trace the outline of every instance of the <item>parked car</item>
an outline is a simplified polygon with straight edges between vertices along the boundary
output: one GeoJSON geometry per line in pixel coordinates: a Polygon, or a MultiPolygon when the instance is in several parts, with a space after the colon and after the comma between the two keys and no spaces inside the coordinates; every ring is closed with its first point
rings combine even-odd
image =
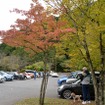
{"type": "Polygon", "coordinates": [[[58,73],[54,72],[51,74],[51,77],[59,77],[58,73]]]}
{"type": "Polygon", "coordinates": [[[17,80],[19,77],[19,73],[15,71],[11,72],[5,72],[13,76],[13,78],[17,80]]]}
{"type": "MultiPolygon", "coordinates": [[[[75,82],[63,84],[64,85],[59,86],[57,92],[58,90],[58,95],[59,95],[63,98],[67,99],[71,98],[71,93],[73,92],[78,95],[82,95],[82,89],[81,78],[78,78],[75,82]]],[[[91,77],[90,83],[89,87],[90,85],[90,93],[91,99],[95,99],[94,94],[94,90],[92,78],[91,77]]],[[[100,79],[99,81],[100,72],[96,71],[94,72],[98,83],[99,83],[100,79]]],[[[81,72],[80,74],[77,76],[81,76],[81,72]]],[[[91,72],[90,73],[91,75],[91,72]]]]}
{"type": "Polygon", "coordinates": [[[26,73],[19,73],[15,71],[16,72],[6,72],[9,74],[13,75],[14,79],[19,80],[30,79],[31,77],[26,73]]]}
{"type": "Polygon", "coordinates": [[[31,79],[31,77],[28,73],[24,72],[26,73],[23,73],[26,79],[31,79]]]}
{"type": "Polygon", "coordinates": [[[32,78],[34,78],[34,71],[32,70],[26,70],[25,73],[28,73],[26,74],[32,78]]]}
{"type": "Polygon", "coordinates": [[[71,73],[69,76],[63,76],[59,77],[57,82],[58,86],[62,86],[60,85],[65,84],[67,79],[71,77],[71,73]]]}
{"type": "MultiPolygon", "coordinates": [[[[82,87],[81,80],[77,80],[76,82],[69,84],[64,84],[58,87],[57,91],[59,96],[62,98],[66,99],[70,99],[71,97],[71,93],[73,92],[78,95],[82,95],[82,87]]],[[[91,99],[94,99],[94,88],[92,82],[90,85],[90,93],[91,99]]]]}
{"type": "Polygon", "coordinates": [[[77,79],[79,73],[81,73],[81,71],[74,71],[76,72],[72,72],[68,75],[70,76],[62,76],[62,77],[58,79],[58,82],[57,80],[58,86],[59,86],[66,83],[66,82],[69,83],[67,80],[69,79],[70,81],[70,83],[75,82],[77,79]]]}
{"type": "MultiPolygon", "coordinates": [[[[25,73],[28,73],[26,74],[32,78],[34,78],[34,75],[35,71],[33,70],[26,70],[25,73]]],[[[39,78],[39,74],[40,73],[36,72],[36,77],[39,78]]]]}
{"type": "Polygon", "coordinates": [[[2,75],[5,79],[7,81],[12,81],[14,79],[13,75],[7,73],[3,71],[0,71],[0,75],[2,75]]]}

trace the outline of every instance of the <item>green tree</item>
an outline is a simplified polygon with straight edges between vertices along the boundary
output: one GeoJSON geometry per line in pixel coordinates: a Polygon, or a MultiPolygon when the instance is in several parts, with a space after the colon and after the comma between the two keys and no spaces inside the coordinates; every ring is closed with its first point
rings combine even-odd
{"type": "Polygon", "coordinates": [[[30,61],[30,60],[27,53],[22,49],[24,48],[18,48],[9,46],[3,43],[0,45],[0,54],[1,56],[0,63],[1,61],[0,65],[1,69],[6,70],[11,70],[9,71],[14,70],[20,70],[21,68],[25,68],[23,67],[28,64],[30,61]]]}
{"type": "Polygon", "coordinates": [[[71,52],[70,50],[71,55],[71,59],[72,63],[79,62],[84,62],[83,65],[88,65],[88,66],[92,73],[92,76],[94,85],[95,93],[96,105],[104,105],[105,103],[105,82],[104,84],[105,78],[105,19],[104,21],[105,13],[105,1],[103,0],[96,0],[98,1],[92,0],[64,0],[60,1],[54,0],[44,0],[47,1],[49,5],[50,4],[49,6],[55,10],[54,12],[57,13],[59,9],[59,13],[63,20],[67,19],[69,23],[68,24],[76,29],[76,31],[74,35],[70,35],[68,39],[69,41],[70,39],[71,48],[71,52]],[[95,77],[94,72],[96,70],[100,70],[101,75],[100,76],[100,83],[98,84],[95,77]],[[73,51],[73,47],[75,48],[73,51]],[[79,60],[81,61],[78,61],[79,60]]]}

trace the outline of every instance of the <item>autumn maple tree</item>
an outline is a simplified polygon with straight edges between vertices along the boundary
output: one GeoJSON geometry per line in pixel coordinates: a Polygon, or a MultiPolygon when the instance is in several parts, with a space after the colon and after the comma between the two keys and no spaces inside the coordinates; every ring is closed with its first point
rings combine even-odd
{"type": "Polygon", "coordinates": [[[51,16],[51,14],[48,14],[43,7],[39,4],[37,0],[34,0],[35,4],[31,4],[31,7],[29,11],[26,11],[15,9],[11,12],[14,12],[22,14],[22,15],[26,17],[23,19],[17,19],[15,25],[11,25],[11,29],[5,32],[4,35],[4,43],[5,43],[11,46],[22,47],[32,56],[40,52],[43,52],[44,54],[44,60],[43,58],[44,66],[44,73],[43,77],[42,82],[40,93],[40,105],[43,105],[44,103],[45,94],[47,86],[48,79],[46,66],[48,61],[47,60],[47,54],[49,50],[55,44],[59,42],[60,40],[60,35],[69,32],[75,32],[75,30],[67,27],[65,22],[57,20],[56,20],[54,16],[51,16]]]}

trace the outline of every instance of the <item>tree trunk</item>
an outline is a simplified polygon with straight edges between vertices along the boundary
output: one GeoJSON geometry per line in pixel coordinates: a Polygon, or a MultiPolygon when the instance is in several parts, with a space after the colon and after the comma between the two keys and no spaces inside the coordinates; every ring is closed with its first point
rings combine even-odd
{"type": "MultiPolygon", "coordinates": [[[[105,82],[104,84],[105,76],[105,53],[104,49],[102,35],[104,34],[100,33],[99,40],[100,38],[100,52],[101,64],[100,62],[101,68],[100,80],[99,85],[100,94],[99,103],[100,101],[99,105],[105,105],[105,82]]],[[[97,22],[98,26],[100,25],[99,22],[97,22]]]]}
{"type": "MultiPolygon", "coordinates": [[[[99,98],[100,94],[99,89],[99,84],[98,84],[95,76],[93,64],[91,58],[90,54],[86,40],[86,35],[84,27],[83,27],[82,31],[84,35],[84,39],[83,42],[84,42],[83,46],[86,52],[87,62],[92,75],[93,82],[95,94],[95,99],[96,105],[100,105],[100,101],[99,98]]],[[[101,88],[101,87],[100,86],[100,88],[101,88]]]]}
{"type": "Polygon", "coordinates": [[[105,105],[104,100],[105,102],[105,97],[104,99],[105,95],[105,85],[104,80],[105,82],[105,76],[104,72],[101,71],[99,79],[98,88],[97,89],[98,91],[97,92],[99,96],[97,97],[96,101],[96,105],[105,105]]]}
{"type": "Polygon", "coordinates": [[[101,63],[101,70],[99,83],[97,83],[97,80],[94,73],[94,69],[92,63],[90,55],[86,41],[85,39],[84,42],[85,46],[84,47],[86,51],[86,55],[88,60],[88,64],[90,69],[92,73],[92,77],[94,86],[95,94],[95,99],[96,105],[105,105],[105,82],[104,84],[105,78],[105,54],[104,49],[102,43],[102,34],[100,34],[100,49],[101,63]]]}
{"type": "Polygon", "coordinates": [[[103,81],[104,91],[103,90],[104,98],[104,105],[105,105],[105,47],[104,49],[104,64],[103,71],[104,69],[104,74],[103,79],[104,77],[103,81]]]}
{"type": "Polygon", "coordinates": [[[39,105],[44,105],[44,101],[47,87],[48,81],[47,67],[47,62],[46,55],[45,53],[45,57],[43,61],[44,63],[44,70],[42,82],[41,86],[40,93],[39,105]]]}
{"type": "Polygon", "coordinates": [[[39,105],[44,105],[44,101],[46,92],[48,80],[48,77],[46,73],[44,73],[41,86],[40,93],[39,105]]]}

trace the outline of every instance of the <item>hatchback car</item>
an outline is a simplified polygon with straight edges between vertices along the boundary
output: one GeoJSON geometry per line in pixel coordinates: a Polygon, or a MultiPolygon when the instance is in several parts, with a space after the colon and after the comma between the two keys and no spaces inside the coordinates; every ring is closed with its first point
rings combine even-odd
{"type": "MultiPolygon", "coordinates": [[[[68,83],[67,85],[67,83],[60,86],[59,85],[57,92],[58,90],[58,95],[59,95],[63,98],[67,99],[71,98],[71,93],[74,92],[75,94],[82,95],[82,89],[81,78],[77,79],[75,82],[71,83],[68,83]]],[[[90,84],[90,93],[91,99],[92,99],[96,98],[94,96],[94,88],[92,79],[91,77],[90,84]]],[[[97,80],[97,83],[99,83],[100,79],[99,80],[100,74],[100,72],[96,71],[94,72],[97,80]]],[[[78,76],[81,76],[81,74],[80,72],[78,76]]],[[[90,73],[91,75],[91,72],[90,73]]]]}
{"type": "MultiPolygon", "coordinates": [[[[58,87],[58,91],[57,89],[58,94],[61,98],[70,99],[71,97],[71,93],[73,92],[78,95],[82,95],[82,87],[81,80],[77,80],[76,82],[69,84],[64,84],[58,87]]],[[[90,93],[91,99],[94,99],[94,88],[92,82],[90,85],[90,93]]]]}

